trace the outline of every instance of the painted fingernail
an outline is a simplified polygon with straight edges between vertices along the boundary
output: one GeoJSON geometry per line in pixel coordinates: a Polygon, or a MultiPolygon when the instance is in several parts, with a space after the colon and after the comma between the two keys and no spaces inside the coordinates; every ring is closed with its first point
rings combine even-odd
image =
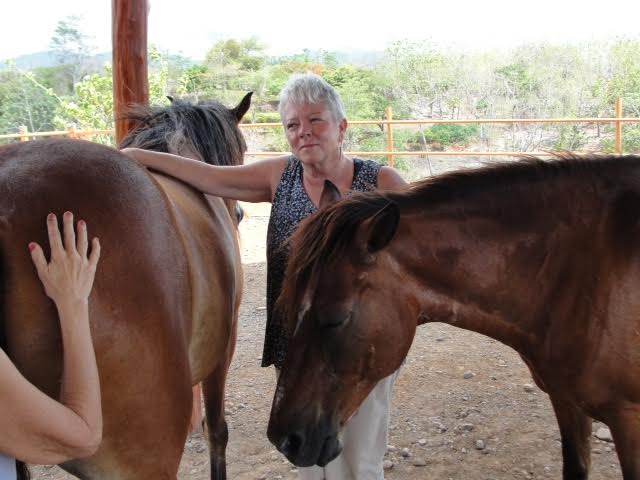
{"type": "Polygon", "coordinates": [[[55,215],[53,213],[49,213],[47,217],[47,219],[51,221],[55,220],[55,215]]]}
{"type": "Polygon", "coordinates": [[[32,242],[28,244],[28,247],[31,252],[36,249],[36,244],[32,242]]]}
{"type": "Polygon", "coordinates": [[[86,225],[86,224],[84,220],[79,220],[78,223],[79,226],[84,228],[86,225]]]}

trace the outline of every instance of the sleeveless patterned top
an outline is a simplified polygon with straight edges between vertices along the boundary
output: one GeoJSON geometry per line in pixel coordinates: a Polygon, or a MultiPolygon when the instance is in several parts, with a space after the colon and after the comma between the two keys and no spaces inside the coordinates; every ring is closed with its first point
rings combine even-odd
{"type": "MultiPolygon", "coordinates": [[[[287,241],[302,220],[317,210],[307,194],[303,184],[303,168],[299,160],[292,155],[288,161],[276,190],[272,204],[267,236],[267,319],[265,340],[262,361],[263,368],[272,364],[281,369],[285,357],[288,339],[285,328],[279,319],[274,317],[274,306],[281,290],[289,253],[289,246],[287,241]]],[[[373,190],[377,188],[378,175],[381,165],[373,161],[354,158],[354,171],[351,190],[360,192],[373,190]]]]}

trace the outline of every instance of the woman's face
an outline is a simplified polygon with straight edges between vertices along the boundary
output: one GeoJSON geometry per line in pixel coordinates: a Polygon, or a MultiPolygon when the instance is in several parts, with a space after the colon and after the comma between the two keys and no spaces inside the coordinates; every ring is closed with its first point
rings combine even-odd
{"type": "Polygon", "coordinates": [[[287,140],[291,147],[292,153],[304,164],[314,164],[321,163],[328,159],[337,159],[347,125],[346,119],[337,123],[325,103],[313,104],[298,104],[290,103],[285,107],[283,123],[287,140]]]}

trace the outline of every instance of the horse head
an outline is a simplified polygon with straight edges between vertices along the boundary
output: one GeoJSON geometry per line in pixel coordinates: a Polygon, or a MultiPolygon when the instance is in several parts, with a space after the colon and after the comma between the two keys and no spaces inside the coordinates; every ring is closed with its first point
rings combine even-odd
{"type": "MultiPolygon", "coordinates": [[[[170,105],[163,107],[134,107],[125,118],[139,121],[139,126],[122,141],[118,148],[134,147],[180,155],[216,165],[239,165],[243,163],[243,156],[246,150],[246,143],[238,125],[250,107],[252,92],[248,92],[235,108],[228,108],[216,101],[205,101],[195,104],[169,97],[170,105]]],[[[238,222],[242,219],[242,211],[236,202],[228,202],[230,210],[235,210],[235,215],[238,222]]]]}
{"type": "Polygon", "coordinates": [[[339,431],[380,379],[390,374],[399,367],[410,346],[415,326],[411,327],[406,305],[388,292],[380,289],[380,279],[393,274],[392,260],[386,251],[393,239],[399,224],[399,210],[395,203],[378,194],[374,205],[362,201],[370,194],[359,194],[324,208],[303,222],[291,239],[291,254],[283,290],[277,306],[286,322],[290,338],[287,356],[278,379],[268,430],[269,439],[290,461],[299,466],[325,465],[340,453],[339,431]]]}
{"type": "Polygon", "coordinates": [[[132,108],[125,118],[139,121],[139,127],[129,133],[118,148],[134,147],[186,156],[217,165],[235,165],[242,164],[246,143],[237,125],[249,109],[252,92],[248,92],[236,107],[230,109],[216,101],[205,101],[194,104],[190,102],[169,97],[170,105],[163,107],[151,107],[139,106],[132,108]]]}

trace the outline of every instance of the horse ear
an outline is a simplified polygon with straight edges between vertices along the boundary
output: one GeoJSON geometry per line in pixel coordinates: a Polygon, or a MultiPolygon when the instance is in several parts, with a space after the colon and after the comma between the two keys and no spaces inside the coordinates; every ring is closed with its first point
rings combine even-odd
{"type": "Polygon", "coordinates": [[[364,243],[365,251],[369,254],[373,254],[387,246],[395,234],[399,223],[399,219],[400,215],[398,205],[394,202],[389,202],[386,206],[379,211],[371,218],[365,221],[360,227],[359,237],[364,243]]]}
{"type": "Polygon", "coordinates": [[[320,202],[319,207],[321,209],[331,204],[336,202],[342,198],[340,193],[337,187],[329,180],[325,180],[323,190],[321,194],[320,202]]]}
{"type": "Polygon", "coordinates": [[[254,92],[248,92],[245,96],[241,101],[232,111],[236,118],[239,123],[243,117],[246,113],[250,107],[252,94],[254,92]]]}

